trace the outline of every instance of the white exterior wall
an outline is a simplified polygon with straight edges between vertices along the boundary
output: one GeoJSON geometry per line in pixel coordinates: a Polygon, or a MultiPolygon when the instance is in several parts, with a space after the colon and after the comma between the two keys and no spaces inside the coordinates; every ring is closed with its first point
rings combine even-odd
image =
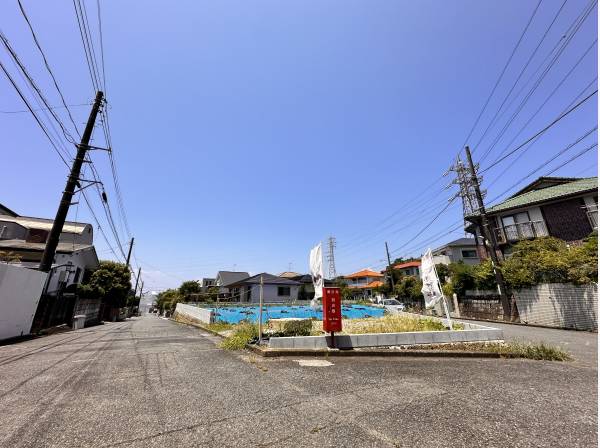
{"type": "MultiPolygon", "coordinates": [[[[298,299],[299,285],[283,285],[265,284],[263,287],[263,303],[278,303],[294,301],[298,299]],[[290,290],[290,296],[278,296],[278,289],[279,285],[284,287],[289,286],[290,290]]],[[[259,303],[260,299],[260,285],[252,285],[252,288],[250,300],[253,303],[259,303]]],[[[242,297],[242,301],[246,301],[248,297],[242,297]]],[[[246,291],[247,287],[243,290],[246,291]]]]}
{"type": "Polygon", "coordinates": [[[38,303],[47,277],[46,273],[19,266],[0,263],[0,340],[29,334],[38,303]]]}
{"type": "Polygon", "coordinates": [[[65,287],[74,283],[77,268],[81,269],[77,283],[81,282],[85,270],[89,265],[88,255],[84,250],[70,254],[63,254],[59,253],[55,255],[54,264],[59,266],[54,269],[52,270],[47,289],[48,293],[52,293],[58,289],[59,283],[61,276],[61,272],[64,272],[65,287]],[[72,264],[68,266],[60,266],[68,264],[68,262],[72,264]]]}

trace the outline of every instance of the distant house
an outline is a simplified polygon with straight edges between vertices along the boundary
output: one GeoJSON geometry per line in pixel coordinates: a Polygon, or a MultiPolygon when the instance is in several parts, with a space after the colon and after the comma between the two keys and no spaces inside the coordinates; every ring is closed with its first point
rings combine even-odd
{"type": "Polygon", "coordinates": [[[402,275],[420,277],[420,272],[421,260],[414,260],[412,261],[398,263],[393,265],[393,269],[400,272],[402,275]]]}
{"type": "Polygon", "coordinates": [[[214,286],[219,287],[219,298],[229,298],[235,301],[239,301],[239,294],[240,290],[236,287],[232,287],[226,286],[241,280],[248,278],[249,276],[248,272],[238,271],[219,271],[216,276],[214,286]]]}
{"type": "Polygon", "coordinates": [[[375,288],[383,285],[384,275],[369,269],[365,269],[342,277],[349,288],[355,290],[355,295],[361,295],[365,298],[375,296],[375,288]]]}
{"type": "MultiPolygon", "coordinates": [[[[502,253],[506,255],[510,253],[512,245],[521,240],[532,239],[545,236],[552,236],[568,242],[579,242],[598,227],[598,184],[597,177],[583,178],[541,177],[504,201],[486,209],[497,242],[502,253]]],[[[465,229],[477,237],[481,236],[479,216],[467,216],[466,220],[470,223],[465,229]]]]}
{"type": "Polygon", "coordinates": [[[448,243],[432,251],[435,263],[448,264],[456,262],[463,262],[466,264],[474,265],[479,263],[479,258],[475,238],[459,238],[448,243]]]}
{"type": "Polygon", "coordinates": [[[206,292],[211,288],[215,286],[216,286],[216,279],[214,278],[202,278],[199,282],[202,292],[206,292]]]}
{"type": "Polygon", "coordinates": [[[290,271],[286,271],[279,274],[278,275],[279,277],[286,278],[293,278],[302,276],[302,274],[295,272],[290,271]]]}
{"type": "Polygon", "coordinates": [[[300,282],[266,273],[262,273],[229,284],[223,285],[231,290],[239,290],[240,302],[258,303],[260,299],[260,285],[262,276],[263,290],[263,303],[279,303],[295,301],[298,299],[298,293],[300,286],[300,282]]]}
{"type": "MultiPolygon", "coordinates": [[[[310,274],[301,274],[293,272],[284,272],[280,274],[279,273],[279,277],[286,278],[296,281],[300,283],[300,287],[299,291],[298,300],[313,300],[315,292],[312,277],[310,274]],[[302,289],[304,292],[303,297],[301,297],[301,293],[302,289]]],[[[334,281],[332,280],[324,279],[324,286],[334,286],[334,281]]]]}

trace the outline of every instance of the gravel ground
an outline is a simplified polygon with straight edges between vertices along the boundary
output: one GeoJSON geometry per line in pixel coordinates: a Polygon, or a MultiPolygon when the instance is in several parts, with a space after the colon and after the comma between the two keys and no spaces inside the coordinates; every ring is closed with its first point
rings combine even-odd
{"type": "Polygon", "coordinates": [[[597,369],[590,359],[578,358],[576,362],[560,363],[523,360],[430,358],[330,358],[328,363],[299,363],[300,359],[265,359],[244,352],[234,353],[218,350],[215,337],[194,328],[150,316],[0,347],[0,446],[21,447],[173,447],[190,446],[213,447],[267,446],[282,447],[508,447],[597,447],[597,369]]]}

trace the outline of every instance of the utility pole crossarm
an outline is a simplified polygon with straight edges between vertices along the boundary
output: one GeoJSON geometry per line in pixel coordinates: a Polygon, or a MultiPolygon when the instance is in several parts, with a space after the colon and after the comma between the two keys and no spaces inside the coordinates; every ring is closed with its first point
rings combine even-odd
{"type": "Polygon", "coordinates": [[[103,91],[98,91],[83,134],[69,175],[51,230],[48,236],[46,244],[39,267],[39,271],[50,272],[53,263],[59,241],[74,193],[76,187],[78,183],[82,166],[85,161],[86,151],[90,141],[96,119],[102,103],[103,97],[103,91]]]}

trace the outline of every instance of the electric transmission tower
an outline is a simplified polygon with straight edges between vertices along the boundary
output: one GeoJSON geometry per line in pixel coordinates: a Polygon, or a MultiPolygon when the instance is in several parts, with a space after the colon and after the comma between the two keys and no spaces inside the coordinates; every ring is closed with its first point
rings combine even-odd
{"type": "Polygon", "coordinates": [[[335,237],[331,236],[328,239],[328,249],[326,259],[328,263],[329,271],[329,278],[332,279],[337,276],[335,265],[334,250],[336,246],[336,241],[335,237]]]}
{"type": "MultiPolygon", "coordinates": [[[[460,156],[458,156],[454,165],[450,167],[448,173],[453,172],[457,174],[451,183],[447,188],[449,188],[453,185],[458,185],[459,189],[456,195],[452,199],[457,196],[461,197],[463,209],[463,216],[465,217],[478,214],[479,210],[475,188],[471,172],[468,166],[461,160],[460,156]]],[[[482,180],[481,176],[477,176],[478,183],[480,184],[482,180]]],[[[476,173],[479,167],[477,163],[475,166],[475,171],[476,173]]],[[[482,190],[482,196],[485,197],[486,192],[482,190]]]]}

